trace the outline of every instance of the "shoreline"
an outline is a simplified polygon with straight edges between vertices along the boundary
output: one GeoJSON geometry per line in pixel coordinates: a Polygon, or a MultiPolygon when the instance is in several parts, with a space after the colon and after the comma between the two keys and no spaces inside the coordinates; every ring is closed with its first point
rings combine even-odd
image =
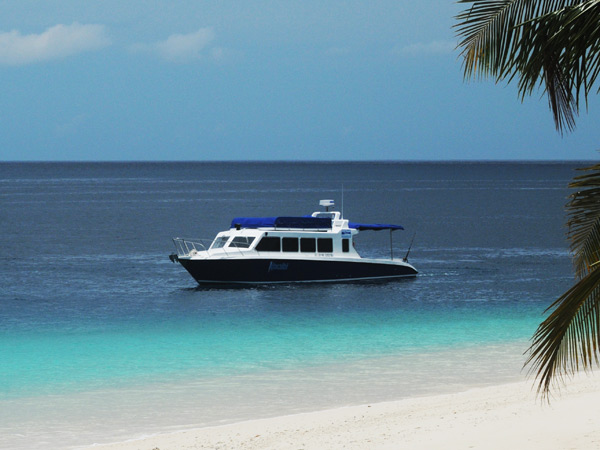
{"type": "Polygon", "coordinates": [[[584,449],[600,447],[600,431],[596,419],[600,414],[600,376],[579,374],[554,393],[549,404],[536,395],[532,380],[481,388],[472,388],[461,392],[339,408],[260,419],[149,436],[117,443],[77,447],[81,450],[139,450],[220,449],[361,449],[365,448],[388,449],[429,449],[433,448],[460,449],[464,448],[510,450],[515,448],[532,449],[584,449]]]}

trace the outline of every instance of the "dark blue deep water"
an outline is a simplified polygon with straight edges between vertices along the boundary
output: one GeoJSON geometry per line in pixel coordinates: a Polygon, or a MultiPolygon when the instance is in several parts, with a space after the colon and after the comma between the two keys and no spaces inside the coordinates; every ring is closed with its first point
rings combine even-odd
{"type": "MultiPolygon", "coordinates": [[[[347,404],[415,396],[519,379],[528,343],[547,306],[574,281],[564,229],[567,185],[579,163],[0,163],[0,448],[62,448],[128,438],[143,434],[255,417],[258,404],[264,416],[347,404]],[[403,255],[416,232],[409,261],[421,272],[417,279],[390,283],[284,286],[244,289],[200,289],[183,268],[169,261],[173,237],[209,238],[228,227],[233,216],[304,215],[318,209],[318,200],[333,197],[341,209],[342,191],[344,217],[356,221],[403,224],[405,230],[394,234],[394,254],[403,255]]],[[[388,232],[363,232],[357,239],[357,250],[364,256],[388,257],[388,232]]]]}

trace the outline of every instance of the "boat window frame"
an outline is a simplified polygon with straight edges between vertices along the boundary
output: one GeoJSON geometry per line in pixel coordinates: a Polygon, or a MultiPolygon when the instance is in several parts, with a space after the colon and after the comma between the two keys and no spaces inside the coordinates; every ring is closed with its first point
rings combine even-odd
{"type": "Polygon", "coordinates": [[[224,248],[229,240],[231,236],[229,235],[216,236],[212,243],[210,247],[210,249],[217,249],[224,248]]]}
{"type": "Polygon", "coordinates": [[[317,247],[318,253],[333,253],[333,239],[331,238],[317,238],[317,247]]]}
{"type": "Polygon", "coordinates": [[[298,237],[282,237],[281,248],[282,252],[293,253],[295,253],[299,252],[299,241],[298,237]]]}
{"type": "Polygon", "coordinates": [[[230,248],[243,248],[245,249],[250,248],[253,243],[255,239],[255,236],[234,236],[232,240],[229,243],[227,247],[230,248]]]}
{"type": "Polygon", "coordinates": [[[316,238],[312,237],[301,237],[300,240],[300,252],[303,253],[316,253],[317,246],[316,243],[316,238]]]}
{"type": "Polygon", "coordinates": [[[342,252],[345,253],[349,253],[350,249],[350,239],[346,238],[343,238],[342,241],[342,252]]]}
{"type": "Polygon", "coordinates": [[[255,250],[259,252],[281,252],[281,238],[278,236],[272,236],[264,235],[256,245],[255,250]],[[277,241],[277,245],[266,249],[262,248],[261,249],[261,245],[264,241],[266,247],[268,242],[275,243],[273,242],[277,241]],[[277,248],[275,251],[275,246],[277,248]]]}

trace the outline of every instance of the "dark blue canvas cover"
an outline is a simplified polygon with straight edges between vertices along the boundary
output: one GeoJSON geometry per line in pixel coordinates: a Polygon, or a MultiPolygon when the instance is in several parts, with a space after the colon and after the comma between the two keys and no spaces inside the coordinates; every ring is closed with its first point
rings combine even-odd
{"type": "Polygon", "coordinates": [[[231,224],[231,228],[235,228],[238,226],[241,228],[287,228],[310,229],[331,229],[331,218],[299,217],[237,217],[232,220],[231,224]]]}
{"type": "Polygon", "coordinates": [[[401,230],[405,229],[400,225],[386,224],[365,224],[353,222],[349,222],[349,228],[356,229],[360,231],[373,230],[371,231],[388,230],[401,230]]]}
{"type": "MultiPolygon", "coordinates": [[[[261,228],[286,228],[309,229],[331,229],[331,218],[317,218],[310,216],[303,217],[238,217],[233,219],[231,223],[231,229],[237,227],[250,229],[261,228]]],[[[349,228],[356,229],[360,231],[365,231],[369,230],[373,231],[384,230],[403,230],[403,226],[390,224],[369,224],[349,222],[349,228]]]]}

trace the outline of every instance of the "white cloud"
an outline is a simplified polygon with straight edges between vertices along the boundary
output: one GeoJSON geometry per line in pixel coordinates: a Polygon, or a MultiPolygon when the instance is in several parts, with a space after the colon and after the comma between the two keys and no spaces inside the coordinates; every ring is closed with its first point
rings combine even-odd
{"type": "Polygon", "coordinates": [[[392,53],[408,56],[412,56],[428,54],[449,54],[453,52],[458,44],[454,41],[444,40],[440,40],[427,43],[417,43],[394,49],[392,53]]]}
{"type": "Polygon", "coordinates": [[[167,61],[181,63],[189,62],[200,59],[204,56],[209,56],[213,58],[218,59],[222,57],[222,50],[217,48],[209,48],[209,44],[214,40],[215,34],[212,28],[202,28],[194,32],[187,34],[174,34],[170,36],[165,40],[157,42],[153,44],[136,44],[130,48],[134,51],[142,51],[153,52],[159,55],[159,57],[167,61]]]}
{"type": "Polygon", "coordinates": [[[0,64],[13,65],[22,65],[64,58],[69,56],[88,51],[100,49],[110,44],[103,25],[91,24],[84,25],[77,23],[69,25],[56,25],[39,34],[22,35],[19,31],[15,30],[8,32],[0,33],[0,64]]]}

